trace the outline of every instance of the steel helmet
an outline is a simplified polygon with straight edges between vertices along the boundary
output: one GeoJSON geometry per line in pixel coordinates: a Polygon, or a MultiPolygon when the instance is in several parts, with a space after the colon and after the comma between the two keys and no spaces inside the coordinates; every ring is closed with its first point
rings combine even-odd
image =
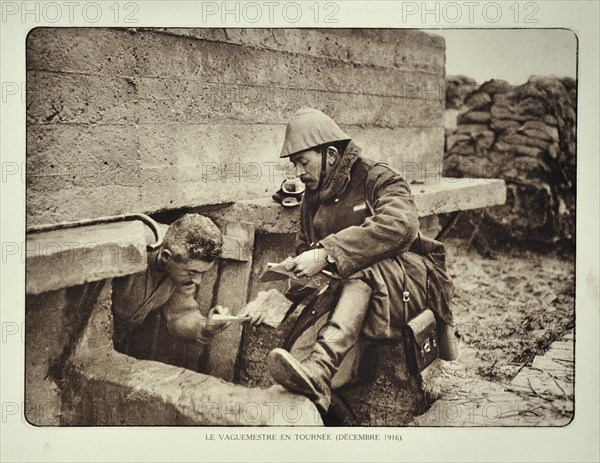
{"type": "Polygon", "coordinates": [[[282,150],[280,154],[280,158],[285,158],[306,150],[328,143],[339,141],[348,141],[352,138],[346,134],[331,118],[322,112],[316,109],[306,107],[297,111],[289,121],[287,125],[285,138],[282,150]]]}

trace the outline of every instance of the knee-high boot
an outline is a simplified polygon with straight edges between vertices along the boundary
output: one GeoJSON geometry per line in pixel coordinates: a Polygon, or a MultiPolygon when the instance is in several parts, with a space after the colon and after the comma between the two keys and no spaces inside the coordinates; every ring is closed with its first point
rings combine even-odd
{"type": "Polygon", "coordinates": [[[323,413],[329,408],[331,397],[330,387],[332,379],[345,356],[355,344],[361,331],[368,308],[372,289],[364,282],[360,280],[349,280],[343,287],[339,300],[328,322],[320,329],[315,343],[309,356],[301,362],[296,359],[286,350],[278,348],[271,351],[269,355],[269,370],[274,380],[291,391],[305,395],[311,399],[323,413]]]}

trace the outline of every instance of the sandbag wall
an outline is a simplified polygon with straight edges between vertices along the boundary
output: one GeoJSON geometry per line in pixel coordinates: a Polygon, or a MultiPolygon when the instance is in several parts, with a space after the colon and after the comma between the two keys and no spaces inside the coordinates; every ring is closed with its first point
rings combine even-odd
{"type": "MultiPolygon", "coordinates": [[[[514,86],[504,81],[491,80],[467,94],[459,111],[456,127],[447,131],[444,164],[444,175],[454,177],[501,178],[507,181],[508,196],[506,205],[488,209],[480,213],[477,220],[482,223],[473,224],[473,215],[469,216],[470,223],[459,223],[459,229],[469,228],[485,232],[486,228],[490,231],[486,239],[542,244],[561,242],[572,243],[575,235],[576,130],[577,87],[573,79],[531,77],[525,84],[514,86]]],[[[456,101],[447,101],[447,107],[452,108],[456,101]]],[[[471,81],[465,81],[463,85],[472,85],[471,81]]]]}

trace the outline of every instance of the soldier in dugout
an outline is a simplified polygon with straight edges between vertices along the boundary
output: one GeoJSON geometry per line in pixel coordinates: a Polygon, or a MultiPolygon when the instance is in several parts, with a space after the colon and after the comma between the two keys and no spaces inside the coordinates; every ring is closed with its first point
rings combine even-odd
{"type": "Polygon", "coordinates": [[[195,299],[195,295],[203,274],[211,269],[222,250],[223,240],[220,230],[209,218],[198,214],[186,214],[168,226],[164,225],[161,231],[165,235],[162,244],[157,250],[148,254],[146,271],[113,280],[113,310],[115,321],[115,332],[113,340],[117,350],[124,351],[127,337],[134,329],[141,325],[151,312],[161,310],[165,318],[168,331],[171,336],[194,341],[205,344],[210,343],[215,334],[222,332],[229,326],[229,322],[219,319],[219,315],[227,315],[231,312],[227,307],[217,306],[210,310],[207,317],[203,316],[195,299]]]}

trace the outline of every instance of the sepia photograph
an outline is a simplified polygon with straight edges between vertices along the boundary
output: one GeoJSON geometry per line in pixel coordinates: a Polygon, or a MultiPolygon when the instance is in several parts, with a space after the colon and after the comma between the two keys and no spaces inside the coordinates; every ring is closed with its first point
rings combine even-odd
{"type": "MultiPolygon", "coordinates": [[[[197,2],[195,19],[177,24],[160,16],[168,2],[2,2],[2,23],[23,22],[23,82],[2,80],[3,137],[10,105],[21,105],[22,162],[2,158],[3,220],[12,204],[3,197],[12,182],[23,187],[21,241],[2,237],[3,292],[14,291],[20,304],[2,305],[2,371],[11,352],[21,349],[16,377],[21,383],[21,400],[2,397],[2,419],[39,432],[134,432],[147,441],[154,432],[196,432],[198,444],[297,445],[359,445],[361,458],[381,461],[372,453],[377,445],[402,445],[417,432],[422,446],[437,433],[485,428],[499,432],[562,432],[592,405],[578,392],[581,315],[581,281],[591,284],[584,300],[597,302],[598,274],[576,272],[591,236],[581,236],[581,220],[597,220],[597,199],[582,196],[581,119],[581,35],[567,27],[543,27],[541,2],[443,2],[396,2],[398,26],[353,26],[341,19],[345,2],[197,2]],[[140,20],[144,5],[153,3],[158,13],[154,21],[140,20]],[[467,12],[488,25],[465,27],[467,12]],[[502,16],[520,27],[495,26],[502,16]],[[405,25],[421,19],[421,28],[405,25]]],[[[123,452],[121,461],[139,458],[123,452]]]]}

